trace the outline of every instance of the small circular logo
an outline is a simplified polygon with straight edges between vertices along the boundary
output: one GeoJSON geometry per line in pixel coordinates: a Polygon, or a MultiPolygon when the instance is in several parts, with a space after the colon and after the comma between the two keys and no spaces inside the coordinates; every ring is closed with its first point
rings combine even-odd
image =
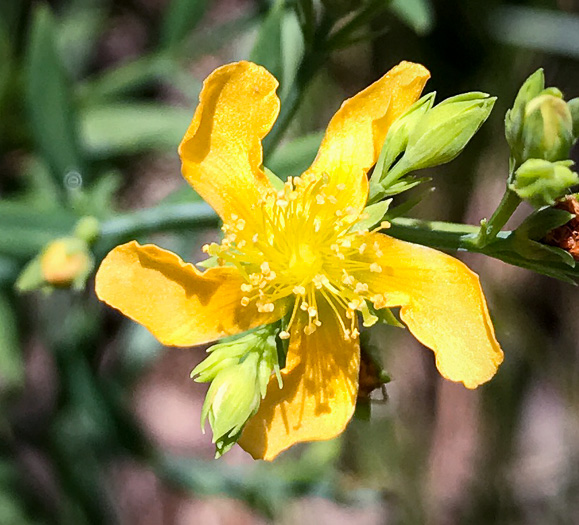
{"type": "Polygon", "coordinates": [[[69,171],[64,177],[64,184],[66,188],[73,190],[79,189],[82,185],[82,177],[80,173],[76,171],[69,171]]]}

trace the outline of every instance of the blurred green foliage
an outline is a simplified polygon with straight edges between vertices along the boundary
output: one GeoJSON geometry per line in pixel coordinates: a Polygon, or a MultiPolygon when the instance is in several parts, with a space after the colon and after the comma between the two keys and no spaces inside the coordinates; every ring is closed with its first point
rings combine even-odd
{"type": "MultiPolygon", "coordinates": [[[[115,244],[134,238],[146,241],[153,235],[189,259],[201,235],[215,235],[216,216],[179,178],[176,148],[190,120],[203,77],[219,63],[248,58],[266,66],[279,79],[282,114],[264,145],[268,167],[282,178],[301,173],[313,159],[323,136],[320,131],[340,102],[402,59],[424,61],[434,74],[429,90],[437,89],[440,99],[477,88],[500,96],[490,123],[437,183],[437,192],[413,193],[406,202],[394,202],[389,211],[392,221],[416,206],[417,215],[434,214],[436,219],[460,221],[474,205],[467,195],[485,195],[486,178],[506,182],[506,174],[494,173],[498,151],[507,159],[501,119],[524,78],[542,64],[552,85],[559,85],[568,99],[578,96],[579,18],[576,7],[563,11],[545,3],[522,0],[514,6],[502,1],[386,0],[284,0],[240,2],[236,9],[218,0],[64,0],[60,2],[0,0],[0,432],[0,524],[110,524],[122,522],[119,497],[111,485],[111,466],[124,459],[141,464],[169,488],[196,496],[223,495],[239,499],[275,521],[294,498],[320,497],[361,508],[374,505],[389,510],[388,523],[572,523],[579,512],[578,450],[575,442],[567,458],[570,472],[559,472],[557,489],[534,498],[520,495],[512,478],[524,409],[538,383],[553,389],[566,408],[565,417],[577,426],[579,390],[575,297],[557,283],[535,276],[506,288],[497,280],[492,293],[498,332],[508,357],[495,382],[484,388],[476,420],[483,460],[476,463],[467,494],[447,508],[433,505],[427,487],[440,445],[444,407],[455,403],[432,374],[422,372],[412,402],[393,415],[379,406],[373,423],[354,422],[342,439],[301,448],[272,464],[235,465],[171,453],[156,444],[136,416],[130,399],[137,383],[167,354],[149,333],[99,306],[90,285],[82,292],[61,290],[49,295],[16,296],[13,286],[21,269],[54,239],[70,235],[78,219],[89,214],[100,219],[101,235],[93,250],[97,261],[115,244]],[[38,373],[34,352],[48,356],[47,374],[38,373]],[[31,458],[40,458],[41,469],[31,467],[31,458]],[[34,405],[31,396],[47,402],[34,405]]],[[[560,266],[551,274],[562,279],[574,276],[559,252],[535,246],[547,229],[564,223],[568,216],[538,210],[515,231],[501,237],[495,257],[518,264],[512,254],[524,249],[539,260],[553,256],[560,266]]],[[[373,343],[387,360],[408,341],[384,329],[373,343]]],[[[476,232],[467,228],[438,239],[439,245],[456,250],[476,232]]],[[[405,218],[392,226],[401,238],[414,239],[416,222],[405,218]]],[[[477,218],[491,213],[497,204],[486,199],[477,218]]],[[[427,356],[416,368],[433,367],[427,356]]],[[[173,373],[189,376],[187,368],[173,373]]]]}

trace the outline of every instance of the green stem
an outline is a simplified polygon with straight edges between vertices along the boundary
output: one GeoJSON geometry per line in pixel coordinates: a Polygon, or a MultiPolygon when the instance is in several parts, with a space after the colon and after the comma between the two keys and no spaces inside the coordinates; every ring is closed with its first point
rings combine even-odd
{"type": "Polygon", "coordinates": [[[491,246],[479,244],[480,228],[476,226],[436,221],[426,221],[404,218],[396,218],[391,220],[391,227],[388,231],[389,235],[398,239],[446,251],[467,251],[473,253],[480,253],[506,263],[557,279],[579,281],[579,266],[573,268],[562,263],[556,263],[526,258],[515,252],[507,245],[501,250],[501,242],[506,241],[512,232],[508,231],[501,231],[494,234],[495,242],[491,246]]]}
{"type": "Polygon", "coordinates": [[[435,248],[440,249],[456,251],[460,250],[467,251],[479,251],[475,241],[480,229],[476,226],[437,221],[427,221],[399,217],[391,220],[391,227],[387,233],[392,236],[402,240],[435,248]]]}
{"type": "Polygon", "coordinates": [[[209,205],[203,202],[159,206],[149,209],[141,210],[117,216],[101,223],[100,239],[108,243],[121,239],[134,237],[154,232],[216,226],[218,222],[218,217],[209,205]]]}
{"type": "Polygon", "coordinates": [[[477,243],[481,248],[492,242],[507,222],[521,202],[521,200],[516,193],[507,188],[507,189],[499,205],[487,223],[481,228],[477,243]]]}

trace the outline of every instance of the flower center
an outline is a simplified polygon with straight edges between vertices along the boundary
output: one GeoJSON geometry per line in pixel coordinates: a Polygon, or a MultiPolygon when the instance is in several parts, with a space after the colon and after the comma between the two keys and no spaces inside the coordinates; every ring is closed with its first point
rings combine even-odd
{"type": "MultiPolygon", "coordinates": [[[[348,198],[343,185],[332,185],[327,176],[319,178],[307,174],[297,178],[289,178],[282,191],[272,191],[263,197],[255,216],[249,223],[233,214],[223,227],[225,236],[221,244],[206,245],[203,250],[217,258],[219,263],[235,265],[244,277],[242,305],[247,306],[254,301],[259,312],[273,312],[277,301],[292,296],[294,304],[288,325],[290,327],[297,315],[306,316],[305,334],[313,333],[321,324],[318,313],[318,300],[323,299],[337,315],[346,339],[357,336],[355,310],[361,311],[367,323],[375,322],[376,318],[370,314],[365,299],[371,300],[377,308],[384,307],[384,297],[368,296],[368,286],[355,278],[352,273],[361,270],[382,271],[376,263],[359,262],[366,249],[365,238],[367,231],[350,232],[352,225],[360,218],[358,212],[347,205],[348,198]],[[344,325],[344,313],[349,325],[344,325]]],[[[289,337],[289,331],[279,333],[282,338],[289,337]]]]}

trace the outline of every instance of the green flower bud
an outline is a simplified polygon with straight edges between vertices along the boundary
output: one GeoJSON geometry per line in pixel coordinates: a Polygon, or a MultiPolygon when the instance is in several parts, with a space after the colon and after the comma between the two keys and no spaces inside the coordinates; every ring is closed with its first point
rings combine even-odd
{"type": "Polygon", "coordinates": [[[471,92],[447,99],[426,112],[421,118],[417,120],[409,131],[406,150],[403,156],[388,173],[382,182],[382,186],[386,188],[409,172],[450,162],[460,154],[488,117],[496,99],[484,93],[476,92],[471,92]]]}
{"type": "Polygon", "coordinates": [[[574,116],[576,102],[566,103],[560,90],[554,87],[545,88],[543,70],[539,69],[527,79],[519,91],[512,109],[507,112],[505,119],[505,134],[510,147],[512,156],[518,166],[531,158],[553,161],[564,160],[568,158],[570,149],[577,137],[575,121],[579,118],[574,116]]]}
{"type": "Polygon", "coordinates": [[[200,382],[211,382],[202,410],[201,422],[202,428],[209,421],[213,434],[213,441],[216,446],[217,458],[228,450],[236,443],[247,420],[257,412],[261,400],[265,396],[272,373],[276,374],[281,389],[281,378],[279,371],[276,338],[276,329],[271,325],[251,332],[241,337],[215,345],[207,351],[211,354],[192,371],[191,376],[200,382]]]}
{"type": "Polygon", "coordinates": [[[419,121],[433,106],[436,93],[432,92],[422,97],[409,108],[403,115],[396,119],[389,129],[375,170],[375,175],[379,178],[389,170],[391,166],[401,153],[407,148],[409,135],[419,121]]]}
{"type": "Polygon", "coordinates": [[[527,105],[525,111],[525,121],[522,136],[523,149],[522,154],[522,159],[530,159],[535,158],[555,161],[567,159],[574,140],[573,133],[573,121],[569,107],[560,93],[556,94],[544,93],[531,100],[527,105]]]}
{"type": "Polygon", "coordinates": [[[509,184],[509,188],[513,191],[522,199],[527,201],[535,207],[550,206],[554,204],[556,200],[562,197],[570,187],[579,184],[579,176],[569,168],[574,163],[570,161],[564,161],[552,162],[541,159],[529,159],[516,170],[513,182],[509,184]]]}
{"type": "Polygon", "coordinates": [[[578,97],[571,100],[567,103],[571,114],[573,125],[573,135],[575,140],[579,139],[579,97],[578,97]]]}
{"type": "Polygon", "coordinates": [[[235,341],[221,343],[210,347],[207,351],[210,355],[205,359],[191,372],[191,376],[197,382],[212,382],[220,372],[230,367],[238,364],[240,360],[251,348],[252,340],[252,336],[245,336],[235,341]]]}
{"type": "Polygon", "coordinates": [[[244,360],[235,366],[231,366],[219,372],[212,382],[205,400],[202,412],[201,423],[203,427],[208,418],[213,432],[213,440],[214,444],[219,438],[233,436],[239,433],[247,421],[258,410],[260,399],[260,389],[257,381],[259,358],[258,353],[250,353],[244,360]]]}
{"type": "Polygon", "coordinates": [[[512,109],[508,110],[505,117],[505,133],[508,144],[513,152],[522,151],[523,147],[522,142],[522,137],[525,113],[527,103],[540,94],[544,89],[544,74],[543,69],[538,69],[536,72],[529,76],[520,89],[516,97],[512,109]]]}

